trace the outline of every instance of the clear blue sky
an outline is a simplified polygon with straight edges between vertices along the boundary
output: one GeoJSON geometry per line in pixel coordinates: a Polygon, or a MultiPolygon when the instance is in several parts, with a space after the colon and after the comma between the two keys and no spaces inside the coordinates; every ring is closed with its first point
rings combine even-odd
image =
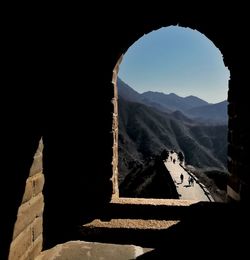
{"type": "Polygon", "coordinates": [[[166,94],[173,93],[183,97],[193,95],[201,98],[211,103],[216,103],[227,99],[228,82],[230,75],[229,71],[224,65],[222,55],[218,48],[204,35],[197,31],[187,28],[176,26],[170,26],[158,30],[145,35],[133,44],[126,52],[121,63],[118,76],[130,86],[140,93],[151,90],[166,93],[166,94]]]}

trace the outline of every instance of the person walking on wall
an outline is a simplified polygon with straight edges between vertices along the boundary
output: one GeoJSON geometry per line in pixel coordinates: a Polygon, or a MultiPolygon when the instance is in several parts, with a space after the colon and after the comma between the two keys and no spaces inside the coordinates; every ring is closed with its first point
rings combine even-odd
{"type": "Polygon", "coordinates": [[[181,183],[183,183],[184,177],[185,176],[181,173],[180,177],[181,183]]]}

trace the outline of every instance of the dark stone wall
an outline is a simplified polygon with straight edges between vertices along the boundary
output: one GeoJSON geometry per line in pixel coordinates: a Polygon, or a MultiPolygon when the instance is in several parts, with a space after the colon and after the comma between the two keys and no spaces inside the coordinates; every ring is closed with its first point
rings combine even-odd
{"type": "Polygon", "coordinates": [[[40,137],[43,136],[44,146],[44,172],[45,176],[44,197],[45,201],[44,222],[45,248],[63,241],[76,238],[75,226],[94,217],[111,198],[112,184],[110,180],[112,173],[112,118],[113,106],[111,102],[113,95],[112,72],[117,61],[127,48],[146,33],[164,26],[173,25],[187,26],[203,33],[219,48],[224,56],[225,64],[231,72],[229,96],[229,154],[230,170],[233,175],[232,188],[246,199],[249,191],[249,165],[248,161],[249,141],[247,124],[249,107],[247,91],[248,77],[246,62],[249,56],[249,46],[247,38],[247,15],[237,9],[219,11],[216,7],[212,7],[210,13],[206,5],[193,8],[166,8],[158,5],[135,8],[126,3],[127,8],[123,5],[111,8],[98,6],[71,9],[67,6],[43,10],[37,9],[32,12],[22,12],[13,9],[5,20],[5,28],[3,40],[3,98],[5,102],[2,106],[2,140],[1,149],[4,155],[2,167],[0,197],[3,208],[1,215],[1,249],[1,254],[6,254],[12,235],[12,231],[17,209],[21,201],[29,168],[40,137]]]}

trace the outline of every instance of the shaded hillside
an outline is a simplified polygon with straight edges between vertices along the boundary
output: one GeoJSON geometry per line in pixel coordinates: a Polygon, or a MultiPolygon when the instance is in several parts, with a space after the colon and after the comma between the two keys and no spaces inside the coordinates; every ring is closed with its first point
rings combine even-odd
{"type": "Polygon", "coordinates": [[[210,126],[198,125],[189,119],[185,120],[185,116],[179,115],[181,119],[176,118],[171,114],[161,112],[153,108],[142,104],[126,101],[120,98],[119,101],[119,166],[120,180],[123,180],[133,167],[133,165],[143,164],[145,160],[157,154],[164,149],[182,150],[185,155],[186,163],[201,168],[212,167],[220,169],[225,169],[226,155],[227,139],[226,141],[227,131],[227,126],[210,126]]]}
{"type": "Polygon", "coordinates": [[[127,84],[124,82],[118,77],[117,79],[117,83],[119,96],[120,97],[128,101],[137,102],[142,102],[142,99],[141,94],[136,91],[127,84]]]}
{"type": "Polygon", "coordinates": [[[224,101],[216,104],[210,104],[205,106],[197,107],[187,110],[185,112],[187,115],[192,117],[193,118],[197,118],[195,119],[208,124],[210,123],[227,124],[228,119],[227,110],[228,101],[224,101]]]}
{"type": "Polygon", "coordinates": [[[143,164],[145,160],[154,155],[159,153],[162,150],[168,147],[176,147],[177,143],[171,137],[174,133],[169,134],[172,130],[169,122],[168,122],[155,111],[153,109],[141,104],[126,101],[120,98],[119,101],[119,174],[120,180],[123,180],[124,176],[136,165],[143,164]]]}
{"type": "Polygon", "coordinates": [[[201,145],[202,145],[211,151],[216,157],[225,167],[227,164],[227,133],[228,129],[227,125],[207,126],[201,126],[197,125],[199,126],[194,126],[190,127],[190,131],[197,139],[201,145]]]}
{"type": "Polygon", "coordinates": [[[160,157],[155,158],[147,161],[145,164],[133,169],[126,177],[119,187],[120,197],[127,197],[150,198],[155,198],[178,199],[179,197],[175,185],[168,171],[160,157]]]}

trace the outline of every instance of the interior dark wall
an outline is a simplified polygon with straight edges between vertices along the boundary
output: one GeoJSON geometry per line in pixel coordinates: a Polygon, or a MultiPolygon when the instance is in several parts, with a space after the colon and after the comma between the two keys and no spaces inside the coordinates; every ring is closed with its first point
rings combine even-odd
{"type": "MultiPolygon", "coordinates": [[[[10,241],[15,217],[33,155],[40,137],[43,136],[44,144],[44,170],[45,178],[44,195],[45,199],[44,226],[45,248],[60,242],[75,238],[74,227],[101,212],[101,208],[110,200],[112,189],[110,178],[112,173],[112,108],[111,100],[113,96],[112,71],[119,57],[131,45],[144,34],[164,26],[177,24],[196,29],[205,34],[220,50],[224,56],[225,65],[229,67],[233,84],[230,90],[230,99],[241,111],[237,128],[243,134],[240,142],[245,146],[240,155],[235,152],[229,156],[234,160],[242,162],[234,166],[234,173],[238,175],[240,167],[245,167],[242,177],[247,188],[249,183],[249,168],[246,160],[249,141],[246,137],[248,132],[245,120],[249,106],[247,102],[246,87],[248,82],[245,61],[249,55],[248,42],[243,33],[248,30],[245,15],[240,15],[236,20],[228,11],[207,13],[206,8],[194,9],[164,9],[160,6],[145,6],[141,9],[115,7],[97,12],[95,7],[75,10],[54,11],[48,14],[35,12],[27,16],[22,14],[6,21],[6,37],[4,37],[4,92],[3,96],[6,103],[3,107],[3,128],[5,132],[2,136],[4,145],[0,146],[4,153],[1,180],[1,203],[4,207],[1,214],[4,220],[1,224],[1,239],[6,250],[0,250],[4,255],[10,241]]],[[[232,150],[237,149],[232,144],[232,150]]]]}

